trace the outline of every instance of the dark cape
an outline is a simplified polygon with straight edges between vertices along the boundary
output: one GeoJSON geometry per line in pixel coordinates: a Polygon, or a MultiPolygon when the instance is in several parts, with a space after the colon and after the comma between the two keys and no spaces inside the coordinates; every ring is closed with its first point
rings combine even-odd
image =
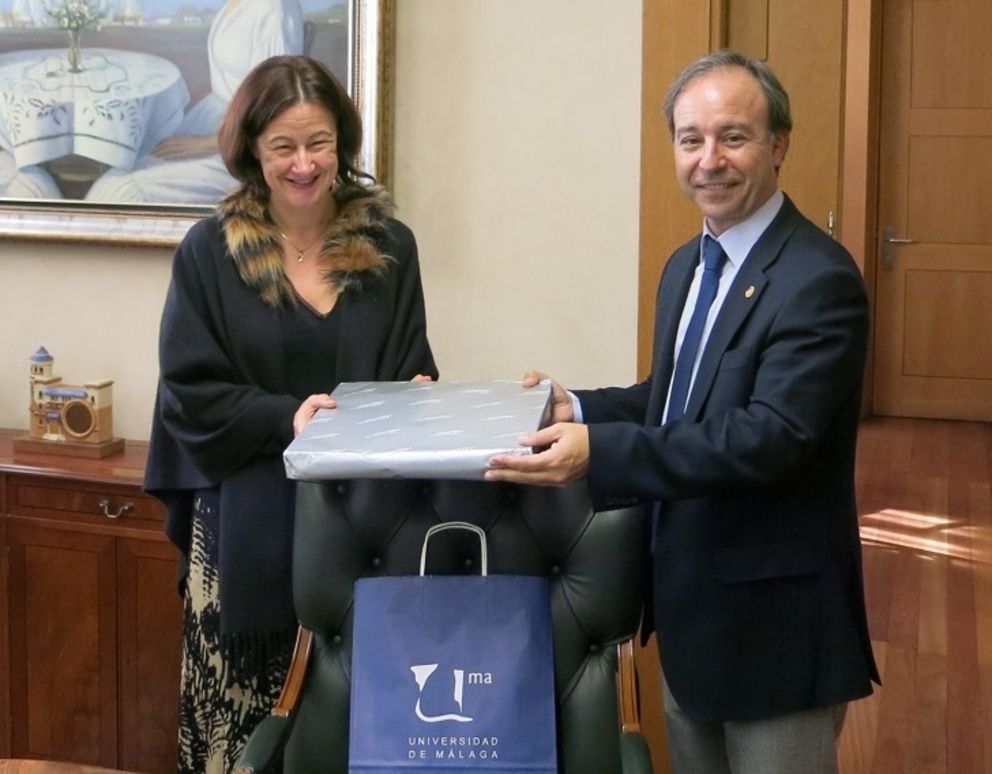
{"type": "MultiPolygon", "coordinates": [[[[296,299],[283,271],[279,236],[263,205],[242,194],[225,200],[217,214],[194,225],[177,249],[160,329],[160,377],[152,426],[145,489],[167,505],[166,533],[187,559],[190,546],[192,502],[198,490],[217,489],[220,513],[219,556],[222,637],[239,649],[292,635],[297,625],[290,588],[295,484],[286,479],[281,453],[293,438],[292,418],[305,396],[288,394],[280,314],[296,299]]],[[[330,267],[326,279],[340,290],[334,313],[341,319],[335,369],[338,381],[407,380],[418,374],[438,376],[428,341],[416,242],[408,227],[392,218],[388,200],[380,190],[350,185],[334,194],[339,207],[321,251],[330,267]]]]}

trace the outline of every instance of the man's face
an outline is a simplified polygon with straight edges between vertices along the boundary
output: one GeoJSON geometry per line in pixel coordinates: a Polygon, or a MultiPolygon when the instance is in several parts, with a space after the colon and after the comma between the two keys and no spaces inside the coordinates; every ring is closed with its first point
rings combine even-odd
{"type": "Polygon", "coordinates": [[[712,70],[690,81],[675,102],[673,113],[676,174],[683,191],[698,206],[715,236],[746,219],[773,194],[777,186],[777,169],[784,159],[788,146],[788,133],[774,137],[769,134],[767,100],[757,80],[743,68],[733,67],[712,70]]]}

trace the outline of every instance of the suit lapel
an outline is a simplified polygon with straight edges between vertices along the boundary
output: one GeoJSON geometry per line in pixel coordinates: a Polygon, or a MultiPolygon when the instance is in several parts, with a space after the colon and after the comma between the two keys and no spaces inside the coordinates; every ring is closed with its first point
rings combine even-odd
{"type": "Polygon", "coordinates": [[[751,249],[732,284],[707,339],[687,404],[685,415],[690,421],[698,420],[700,411],[711,388],[721,359],[737,333],[759,302],[768,281],[766,270],[779,258],[790,235],[800,223],[800,215],[786,195],[780,212],[751,249]]]}
{"type": "Polygon", "coordinates": [[[680,318],[699,258],[699,241],[701,237],[697,235],[673,254],[660,284],[656,302],[653,362],[652,367],[652,389],[645,422],[650,426],[660,424],[674,365],[674,348],[680,318]]]}

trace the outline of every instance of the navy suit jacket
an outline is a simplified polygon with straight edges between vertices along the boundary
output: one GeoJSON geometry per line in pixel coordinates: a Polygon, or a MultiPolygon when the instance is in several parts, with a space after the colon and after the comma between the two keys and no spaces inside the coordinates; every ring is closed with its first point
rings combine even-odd
{"type": "Polygon", "coordinates": [[[665,677],[679,705],[691,718],[717,721],[766,717],[854,699],[871,693],[871,680],[878,680],[866,622],[854,483],[854,462],[861,388],[869,328],[867,301],[861,274],[846,250],[800,214],[789,198],[742,264],[709,335],[683,419],[660,426],[673,366],[676,330],[699,255],[698,236],[678,249],[667,264],[658,287],[652,374],[645,382],[628,387],[578,392],[590,438],[590,483],[595,499],[603,506],[636,499],[660,503],[646,622],[657,630],[665,677]]]}

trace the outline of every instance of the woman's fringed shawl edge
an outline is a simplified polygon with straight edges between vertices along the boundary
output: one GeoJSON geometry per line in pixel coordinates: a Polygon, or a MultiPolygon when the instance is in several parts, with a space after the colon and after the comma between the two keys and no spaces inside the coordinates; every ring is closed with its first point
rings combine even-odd
{"type": "Polygon", "coordinates": [[[297,629],[288,630],[245,632],[221,636],[220,647],[223,660],[226,667],[224,681],[227,688],[237,685],[243,686],[249,684],[254,676],[277,669],[285,671],[289,664],[291,652],[297,633],[297,629]]]}

